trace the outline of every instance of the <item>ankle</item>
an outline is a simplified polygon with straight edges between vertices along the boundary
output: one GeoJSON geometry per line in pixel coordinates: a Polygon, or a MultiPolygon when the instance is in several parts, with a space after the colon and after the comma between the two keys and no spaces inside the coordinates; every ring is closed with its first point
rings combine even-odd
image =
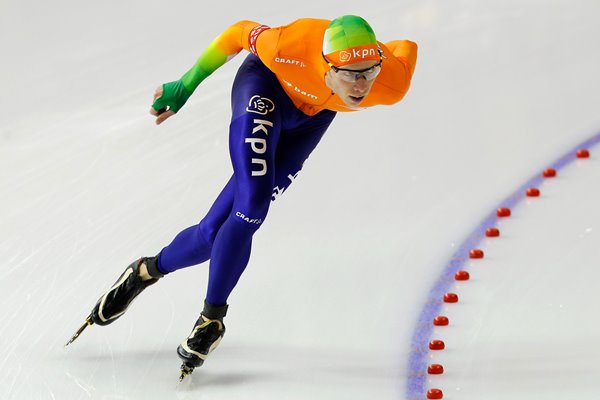
{"type": "Polygon", "coordinates": [[[165,276],[158,269],[158,256],[153,257],[143,257],[140,261],[138,271],[138,275],[142,281],[147,281],[152,279],[157,280],[165,276]]]}
{"type": "Polygon", "coordinates": [[[138,273],[138,277],[140,277],[142,281],[147,281],[153,279],[155,279],[149,274],[148,269],[145,263],[142,263],[139,268],[138,273]]]}
{"type": "Polygon", "coordinates": [[[214,320],[221,320],[225,317],[227,313],[228,305],[217,306],[209,303],[205,300],[204,304],[204,308],[202,312],[202,316],[209,319],[214,320]]]}

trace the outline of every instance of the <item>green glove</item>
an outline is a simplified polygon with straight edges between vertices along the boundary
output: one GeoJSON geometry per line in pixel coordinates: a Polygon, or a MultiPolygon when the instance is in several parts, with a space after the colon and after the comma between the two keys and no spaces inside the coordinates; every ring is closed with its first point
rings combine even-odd
{"type": "Polygon", "coordinates": [[[179,80],[163,84],[163,93],[152,105],[153,108],[158,111],[167,107],[176,114],[182,106],[186,103],[191,94],[185,87],[181,79],[179,80]]]}

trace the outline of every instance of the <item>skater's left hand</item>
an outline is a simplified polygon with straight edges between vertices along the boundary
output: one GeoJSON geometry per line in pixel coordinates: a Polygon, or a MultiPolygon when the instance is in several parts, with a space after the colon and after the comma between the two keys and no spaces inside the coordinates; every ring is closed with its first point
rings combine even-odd
{"type": "MultiPolygon", "coordinates": [[[[158,110],[155,109],[153,104],[150,110],[150,112],[153,116],[157,117],[155,122],[158,126],[167,119],[176,114],[175,112],[164,107],[158,110]]],[[[153,98],[154,102],[163,96],[163,86],[161,85],[155,90],[153,98]]]]}
{"type": "Polygon", "coordinates": [[[186,102],[191,95],[185,87],[182,81],[178,80],[164,84],[157,88],[154,93],[154,101],[150,110],[150,113],[156,117],[156,124],[159,125],[179,111],[179,110],[186,102]]]}

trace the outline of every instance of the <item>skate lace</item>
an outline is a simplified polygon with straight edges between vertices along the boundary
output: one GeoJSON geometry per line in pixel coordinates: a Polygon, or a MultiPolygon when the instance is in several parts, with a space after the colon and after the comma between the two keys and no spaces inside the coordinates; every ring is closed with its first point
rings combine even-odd
{"type": "MultiPolygon", "coordinates": [[[[207,327],[213,323],[216,323],[218,327],[219,331],[223,329],[223,324],[221,321],[217,320],[215,320],[207,319],[205,322],[200,325],[197,325],[194,329],[194,333],[198,332],[198,331],[207,327]]],[[[205,318],[204,316],[203,319],[205,318]]]]}

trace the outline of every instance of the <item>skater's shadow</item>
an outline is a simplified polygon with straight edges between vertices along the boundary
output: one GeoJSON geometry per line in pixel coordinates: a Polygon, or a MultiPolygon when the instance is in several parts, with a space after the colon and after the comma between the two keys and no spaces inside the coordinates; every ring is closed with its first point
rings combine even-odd
{"type": "Polygon", "coordinates": [[[123,363],[128,363],[133,362],[137,363],[144,362],[151,360],[163,361],[166,362],[170,359],[172,361],[177,359],[176,354],[173,350],[165,350],[149,351],[103,351],[100,353],[86,352],[86,350],[81,351],[76,357],[81,361],[97,363],[100,363],[113,360],[123,363]]]}
{"type": "MultiPolygon", "coordinates": [[[[112,370],[117,363],[120,374],[124,380],[128,375],[136,375],[139,371],[140,365],[145,365],[152,370],[149,374],[163,377],[172,377],[172,382],[178,382],[180,361],[176,354],[171,350],[164,350],[154,351],[127,351],[77,355],[78,368],[86,369],[85,363],[92,369],[99,366],[106,365],[106,369],[112,370]]],[[[210,387],[218,387],[225,386],[229,387],[250,383],[262,382],[278,379],[273,374],[265,373],[252,369],[245,370],[235,366],[239,363],[228,354],[223,354],[224,361],[216,362],[198,368],[189,376],[177,385],[177,389],[183,391],[193,391],[210,387]]]]}
{"type": "Polygon", "coordinates": [[[245,385],[250,382],[255,383],[260,381],[264,382],[269,380],[276,379],[273,375],[263,374],[257,371],[217,372],[211,371],[207,368],[202,370],[198,368],[194,373],[179,384],[177,389],[183,391],[187,391],[204,390],[208,387],[232,387],[236,385],[245,385]]]}

